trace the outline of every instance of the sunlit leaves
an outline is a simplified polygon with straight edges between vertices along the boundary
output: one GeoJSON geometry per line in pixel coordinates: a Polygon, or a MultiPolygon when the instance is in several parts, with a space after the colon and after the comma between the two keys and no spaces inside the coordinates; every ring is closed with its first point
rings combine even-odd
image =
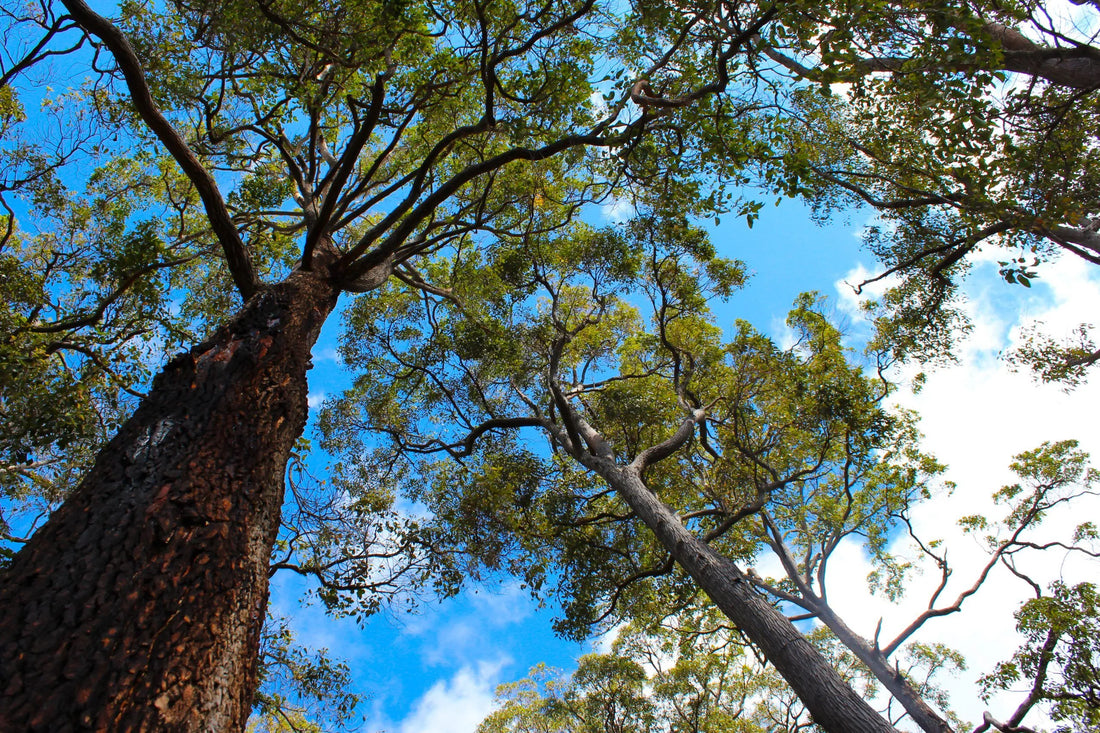
{"type": "Polygon", "coordinates": [[[432,265],[435,282],[448,284],[447,294],[429,296],[390,286],[358,299],[344,351],[349,363],[366,369],[355,388],[327,408],[322,423],[332,448],[363,455],[347,432],[369,425],[392,446],[376,452],[433,479],[409,484],[410,497],[432,509],[442,532],[485,568],[518,574],[531,589],[541,589],[549,568],[557,568],[556,592],[566,611],[557,629],[581,637],[606,618],[625,618],[638,603],[680,604],[694,586],[668,563],[665,554],[614,494],[572,462],[558,418],[566,401],[623,462],[666,439],[682,422],[686,405],[706,407],[699,443],[646,470],[646,483],[729,558],[749,561],[761,550],[762,532],[751,516],[764,506],[797,555],[817,558],[846,536],[862,534],[896,594],[905,575],[885,550],[891,526],[911,502],[925,495],[939,465],[919,453],[911,417],[888,415],[880,406],[884,385],[863,375],[815,295],[801,297],[789,320],[795,343],[787,349],[742,323],[727,342],[708,314],[707,300],[728,295],[745,280],[740,263],[720,260],[702,233],[676,217],[646,213],[615,229],[595,231],[579,226],[556,233],[547,241],[506,238],[477,254],[463,247],[432,265]],[[460,462],[425,461],[417,456],[447,452],[460,462]],[[541,433],[550,450],[526,446],[541,433]],[[742,511],[742,522],[725,522],[742,511]]]}
{"type": "MultiPolygon", "coordinates": [[[[134,217],[136,190],[131,172],[107,165],[92,180],[84,197],[59,186],[49,198],[37,200],[36,207],[44,218],[38,232],[17,232],[0,256],[4,272],[0,359],[4,364],[2,408],[4,412],[3,462],[5,466],[29,464],[60,470],[61,451],[76,465],[87,459],[81,454],[111,433],[129,409],[128,398],[149,376],[150,361],[157,361],[187,331],[175,318],[169,295],[169,270],[187,259],[187,251],[174,250],[164,241],[161,223],[134,217]]],[[[50,489],[54,501],[68,485],[50,489]]],[[[3,482],[17,479],[8,468],[3,482]]]]}
{"type": "Polygon", "coordinates": [[[1100,609],[1095,584],[1083,583],[1070,587],[1058,581],[1050,588],[1050,594],[1029,601],[1016,613],[1017,629],[1025,635],[1026,643],[1009,661],[999,664],[994,671],[981,679],[985,690],[1010,689],[1022,683],[1031,687],[1030,695],[1048,706],[1056,720],[1069,723],[1056,729],[1061,733],[1083,733],[1100,726],[1100,676],[1096,673],[1100,657],[1100,609]]]}
{"type": "MultiPolygon", "coordinates": [[[[1069,70],[1070,64],[1046,60],[1092,51],[1088,32],[1051,17],[1043,4],[905,4],[844,2],[824,8],[795,9],[791,16],[815,23],[779,22],[765,35],[778,71],[801,77],[807,91],[793,92],[774,144],[785,151],[784,165],[763,172],[763,179],[780,190],[808,197],[823,214],[855,203],[876,208],[878,221],[867,232],[868,245],[897,278],[881,301],[881,333],[899,356],[936,359],[949,356],[953,342],[966,334],[956,295],[975,251],[1002,248],[1000,275],[1006,283],[1029,287],[1058,252],[1095,263],[1096,166],[1096,85],[1073,73],[1090,74],[1083,65],[1066,75],[1051,69],[1069,70]]],[[[1069,385],[1089,364],[1047,338],[1042,349],[1033,349],[1019,362],[1033,365],[1045,379],[1066,379],[1069,385]]]]}
{"type": "MultiPolygon", "coordinates": [[[[631,623],[618,630],[609,650],[582,656],[574,673],[568,676],[540,666],[533,669],[527,678],[498,687],[499,708],[482,723],[478,733],[757,733],[773,731],[816,730],[797,699],[781,679],[713,609],[699,603],[676,613],[657,607],[640,610],[631,623]]],[[[810,641],[837,664],[845,678],[869,695],[866,673],[826,632],[814,631],[810,641]]]]}
{"type": "Polygon", "coordinates": [[[331,657],[327,649],[311,651],[299,646],[286,618],[269,616],[262,635],[260,653],[260,687],[255,696],[254,713],[247,727],[249,733],[313,732],[343,730],[351,723],[360,698],[350,691],[352,680],[348,664],[331,657]]]}

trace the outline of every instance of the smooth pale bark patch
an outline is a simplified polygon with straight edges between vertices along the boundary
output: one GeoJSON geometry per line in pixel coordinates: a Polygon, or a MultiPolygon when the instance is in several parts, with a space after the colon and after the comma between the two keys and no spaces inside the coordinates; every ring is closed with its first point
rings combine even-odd
{"type": "Polygon", "coordinates": [[[724,613],[752,642],[758,646],[803,702],[817,724],[830,733],[894,733],[895,729],[885,720],[842,679],[839,674],[785,616],[756,593],[735,564],[719,555],[686,528],[667,505],[645,486],[637,471],[610,465],[610,461],[593,461],[593,468],[599,472],[654,533],[664,547],[724,613]]]}

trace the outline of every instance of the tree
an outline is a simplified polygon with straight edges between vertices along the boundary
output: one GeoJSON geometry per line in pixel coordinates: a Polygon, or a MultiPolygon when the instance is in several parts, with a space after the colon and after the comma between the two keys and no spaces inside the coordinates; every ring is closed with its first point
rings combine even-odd
{"type": "Polygon", "coordinates": [[[79,484],[11,560],[0,589],[0,651],[7,663],[0,725],[15,729],[241,729],[250,709],[271,552],[279,524],[285,467],[305,422],[309,351],[342,293],[368,291],[395,277],[428,293],[444,293],[416,264],[439,250],[465,251],[486,237],[561,225],[615,190],[623,160],[600,153],[635,147],[655,117],[631,101],[634,69],[656,72],[689,56],[700,84],[676,104],[705,100],[730,86],[732,61],[773,14],[750,6],[721,6],[733,37],[691,36],[701,13],[606,7],[590,0],[568,4],[364,3],[305,5],[296,2],[125,4],[115,24],[77,0],[64,0],[64,13],[49,4],[9,13],[2,106],[6,136],[32,172],[7,180],[3,193],[20,197],[5,218],[4,287],[16,293],[5,312],[5,414],[20,414],[21,399],[36,407],[5,436],[4,473],[14,493],[47,472],[55,479],[75,472],[59,453],[71,438],[98,454],[79,484]],[[25,120],[23,101],[40,99],[42,88],[23,84],[60,52],[89,64],[88,82],[66,99],[93,131],[56,156],[35,119],[25,120]],[[143,376],[124,367],[158,359],[157,330],[196,344],[169,361],[142,395],[143,376]],[[103,195],[84,195],[67,177],[90,170],[103,195]],[[69,381],[83,385],[82,400],[48,403],[69,381]],[[136,405],[100,403],[121,388],[132,390],[136,405]],[[153,350],[149,360],[127,361],[125,349],[153,350]],[[19,223],[24,215],[41,223],[37,232],[19,223]],[[701,56],[689,37],[709,44],[701,56]],[[230,317],[237,296],[245,305],[230,317]]]}
{"type": "MultiPolygon", "coordinates": [[[[560,732],[608,733],[626,730],[648,733],[698,731],[739,733],[814,730],[801,704],[779,676],[760,659],[751,646],[703,600],[668,617],[637,618],[618,634],[609,652],[583,656],[576,671],[567,678],[544,668],[533,669],[529,678],[501,686],[497,695],[501,707],[484,720],[480,733],[537,733],[560,732]]],[[[815,633],[811,640],[843,668],[844,677],[866,694],[866,673],[825,634],[815,633]]]]}
{"type": "MultiPolygon", "coordinates": [[[[826,576],[834,552],[846,538],[863,537],[878,567],[876,582],[896,596],[904,585],[906,565],[886,551],[888,535],[910,525],[911,507],[930,497],[941,466],[920,452],[912,415],[894,415],[880,405],[891,385],[861,373],[813,297],[803,296],[788,321],[798,342],[785,351],[743,323],[728,344],[706,316],[707,293],[729,294],[743,276],[737,264],[716,259],[702,232],[653,210],[617,230],[594,230],[581,226],[546,237],[521,237],[462,264],[481,269],[473,288],[456,287],[447,298],[425,299],[399,285],[388,286],[356,302],[351,317],[358,325],[344,344],[346,359],[371,367],[351,391],[327,408],[322,427],[346,455],[346,464],[377,465],[397,480],[407,474],[411,497],[430,507],[445,532],[486,568],[511,570],[538,593],[552,574],[566,611],[559,630],[584,637],[595,623],[666,616],[705,594],[789,684],[822,730],[892,729],[854,689],[774,604],[782,604],[795,619],[817,619],[923,731],[950,731],[955,723],[935,687],[918,673],[958,661],[949,650],[907,642],[926,622],[958,611],[999,563],[1013,570],[1019,553],[1050,546],[1088,552],[1090,529],[1083,525],[1072,543],[1041,543],[1030,535],[1048,510],[1090,492],[1095,478],[1073,444],[1056,444],[1021,456],[1015,470],[1030,483],[997,493],[1010,507],[1003,527],[989,537],[990,559],[971,586],[950,603],[940,599],[952,570],[936,539],[913,537],[917,549],[931,558],[944,577],[925,610],[894,639],[864,638],[847,626],[827,601],[826,576]],[[775,554],[786,576],[767,580],[745,568],[763,549],[775,554]],[[391,443],[372,452],[362,430],[371,426],[391,443]],[[548,443],[542,454],[528,447],[538,434],[548,443]],[[648,319],[631,303],[640,299],[650,305],[648,319]],[[899,657],[911,657],[903,673],[899,657]]],[[[526,691],[500,718],[516,723],[534,709],[526,691]]],[[[649,703],[630,703],[639,726],[649,703]]],[[[968,518],[975,531],[992,527],[968,518]]]]}
{"type": "MultiPolygon", "coordinates": [[[[356,339],[347,346],[350,357],[391,378],[362,380],[347,413],[330,415],[326,429],[344,435],[350,422],[375,425],[410,451],[451,449],[458,456],[470,454],[480,436],[498,429],[533,427],[546,431],[555,448],[603,480],[629,508],[574,509],[582,513],[573,523],[598,530],[602,514],[619,521],[637,515],[669,554],[657,560],[666,570],[635,570],[638,577],[667,574],[676,561],[780,671],[825,730],[884,730],[889,728],[806,642],[788,620],[753,592],[744,572],[683,526],[670,507],[653,493],[654,477],[644,478],[685,443],[725,394],[737,394],[738,387],[697,382],[695,372],[726,371],[722,351],[700,313],[702,292],[697,280],[713,278],[715,288],[727,292],[743,277],[735,265],[718,261],[700,233],[679,222],[650,217],[633,223],[633,236],[622,237],[606,232],[540,241],[530,237],[515,242],[525,269],[508,274],[530,284],[526,292],[502,294],[504,302],[487,311],[480,305],[471,321],[447,318],[448,304],[465,302],[460,290],[443,303],[426,303],[430,318],[420,322],[421,300],[401,290],[358,301],[356,339]],[[657,333],[649,337],[636,334],[638,319],[621,299],[623,288],[647,284],[657,317],[657,333]],[[433,436],[432,423],[404,419],[411,413],[391,409],[396,404],[424,406],[410,414],[420,416],[432,406],[451,408],[445,423],[470,431],[451,441],[433,436]],[[642,411],[652,416],[639,436],[624,424],[625,438],[595,428],[602,408],[632,424],[642,411]],[[600,376],[625,338],[625,373],[606,382],[600,376]],[[392,315],[383,333],[369,331],[381,310],[392,315]],[[531,300],[541,293],[546,301],[531,314],[531,300]],[[700,271],[687,269],[693,256],[700,260],[700,271]],[[589,244],[592,236],[602,239],[599,248],[589,244]],[[686,421],[675,418],[683,409],[689,411],[686,421]],[[670,369],[670,384],[660,384],[670,369]],[[696,392],[705,385],[716,392],[696,392]]],[[[446,475],[439,487],[469,487],[456,507],[440,506],[440,499],[423,497],[443,517],[455,517],[461,535],[485,540],[467,551],[494,557],[501,552],[505,528],[524,534],[532,531],[522,515],[500,527],[507,506],[530,507],[530,494],[539,484],[537,464],[505,447],[500,459],[492,451],[473,474],[446,475]],[[498,491],[522,491],[529,496],[510,499],[498,491]]],[[[817,469],[806,457],[789,460],[779,474],[757,476],[756,494],[733,514],[755,512],[773,490],[817,469]]],[[[764,390],[781,390],[772,368],[730,368],[730,378],[762,383],[764,390]]],[[[823,439],[832,446],[831,427],[816,427],[821,407],[799,412],[791,437],[824,429],[823,439]]],[[[587,555],[581,564],[615,562],[599,540],[595,551],[585,543],[570,552],[587,555]]],[[[480,303],[488,300],[484,288],[501,277],[490,262],[479,281],[480,303]]],[[[806,385],[810,401],[828,399],[829,386],[806,385]]],[[[606,583],[607,567],[591,582],[575,576],[568,584],[606,583]]],[[[727,518],[714,528],[715,538],[723,536],[736,520],[727,518]]],[[[575,589],[578,604],[591,603],[590,588],[575,589]]],[[[760,337],[746,336],[743,345],[749,359],[760,337]]],[[[633,555],[623,547],[621,561],[633,562],[633,555]]]]}
{"type": "MultiPolygon", "coordinates": [[[[773,77],[760,73],[757,38],[776,38],[778,25],[802,39],[819,22],[794,6],[640,4],[342,3],[307,6],[297,2],[124,4],[122,21],[112,24],[79,0],[3,12],[7,29],[0,101],[6,157],[17,163],[4,183],[3,286],[3,487],[10,497],[65,501],[28,541],[6,526],[6,539],[24,545],[3,575],[0,653],[11,660],[0,723],[15,728],[241,728],[251,702],[256,654],[287,466],[304,423],[309,349],[343,293],[372,292],[397,279],[428,304],[459,302],[472,310],[494,287],[530,291],[517,242],[567,228],[593,203],[642,193],[684,216],[734,211],[752,220],[760,207],[722,189],[746,179],[749,161],[763,165],[763,180],[800,194],[806,160],[774,152],[788,138],[773,77]],[[64,124],[52,129],[24,111],[50,88],[39,75],[58,53],[89,65],[80,88],[44,100],[64,124]],[[196,344],[167,363],[145,393],[145,370],[179,344],[196,344]],[[488,249],[499,259],[500,276],[479,282],[488,249]],[[705,173],[726,177],[716,188],[699,179],[705,173]],[[81,486],[69,494],[67,479],[82,474],[81,486]]],[[[658,363],[673,370],[672,402],[656,407],[650,433],[623,435],[651,470],[706,422],[683,386],[701,361],[723,350],[704,343],[703,356],[676,342],[697,301],[682,272],[656,289],[677,305],[658,363]]],[[[777,623],[817,675],[798,690],[827,716],[868,715],[833,669],[741,581],[734,600],[777,623]]],[[[556,441],[579,457],[590,434],[554,375],[550,390],[556,441]]],[[[361,572],[377,553],[332,558],[308,528],[298,536],[315,550],[309,561],[280,563],[302,573],[361,572]]],[[[357,339],[381,348],[416,337],[390,330],[387,312],[373,322],[352,321],[357,339]]],[[[579,238],[610,283],[627,274],[605,256],[624,250],[607,236],[579,238]]],[[[449,343],[460,357],[510,340],[477,326],[449,343]]],[[[381,533],[386,491],[362,497],[361,537],[381,533]]],[[[823,379],[806,399],[804,419],[832,413],[836,386],[823,379]]],[[[639,477],[624,474],[595,444],[590,454],[643,504],[649,496],[639,477]]],[[[405,404],[379,399],[367,427],[398,431],[405,404]]],[[[729,289],[737,271],[703,256],[705,275],[729,289]]],[[[793,454],[807,450],[802,437],[836,438],[792,419],[793,454]]],[[[334,583],[325,600],[355,606],[344,585],[334,583]]],[[[608,389],[622,404],[647,405],[640,395],[608,389]]],[[[409,530],[409,542],[435,550],[434,537],[409,530]]],[[[668,507],[649,502],[650,520],[668,519],[668,507]]],[[[801,455],[780,478],[800,476],[801,455]]],[[[503,535],[483,537],[487,547],[509,543],[503,535]]],[[[528,572],[533,583],[546,577],[536,562],[528,572]]],[[[783,375],[795,367],[766,361],[783,375]]]]}
{"type": "Polygon", "coordinates": [[[1028,602],[1017,612],[1018,628],[1025,633],[1028,645],[1016,652],[1012,659],[999,665],[984,681],[988,688],[1003,688],[1022,679],[1031,678],[1032,685],[1029,695],[1005,722],[1001,723],[988,716],[980,728],[1018,726],[1032,706],[1041,701],[1051,701],[1058,719],[1068,721],[1073,724],[1059,729],[1084,731],[1095,727],[1100,720],[1100,701],[1095,659],[1097,655],[1096,634],[1100,620],[1096,600],[1096,585],[1084,582],[1071,588],[1059,583],[1054,585],[1051,596],[1041,596],[1028,602]]]}
{"type": "MultiPolygon", "coordinates": [[[[951,329],[961,321],[954,303],[959,284],[978,251],[998,251],[999,275],[1009,284],[1031,287],[1046,263],[1061,255],[1100,264],[1100,242],[1097,238],[1096,159],[1089,141],[1095,136],[1097,91],[1100,87],[1100,53],[1095,42],[1096,5],[1082,1],[1070,14],[1033,0],[1015,3],[836,4],[805,10],[815,22],[777,24],[761,35],[762,53],[782,72],[806,83],[803,93],[790,97],[784,116],[791,132],[783,185],[816,201],[822,213],[852,204],[870,205],[881,221],[868,231],[867,244],[881,258],[885,270],[864,284],[894,276],[881,304],[891,326],[883,331],[901,352],[933,359],[950,353],[951,329]]],[[[1076,384],[1100,357],[1086,322],[1073,334],[1055,337],[1037,326],[1031,342],[1013,355],[1016,363],[1032,367],[1041,378],[1076,384]]]]}

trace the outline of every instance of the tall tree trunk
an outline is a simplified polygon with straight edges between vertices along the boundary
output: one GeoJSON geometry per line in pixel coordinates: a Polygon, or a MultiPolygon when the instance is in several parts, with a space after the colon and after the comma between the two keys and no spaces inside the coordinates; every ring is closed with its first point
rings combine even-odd
{"type": "Polygon", "coordinates": [[[616,466],[610,461],[597,459],[588,461],[609,483],[653,532],[662,545],[707,594],[730,620],[757,645],[802,701],[817,724],[830,733],[897,733],[894,729],[844,681],[833,667],[791,623],[787,618],[752,589],[751,585],[734,563],[721,556],[686,528],[672,510],[645,485],[636,469],[616,466]]]}
{"type": "Polygon", "coordinates": [[[828,626],[842,643],[866,665],[868,669],[875,677],[901,704],[920,728],[927,733],[953,733],[953,729],[918,693],[896,666],[892,666],[889,661],[879,649],[847,626],[841,618],[835,614],[830,606],[820,598],[815,598],[812,602],[813,609],[817,614],[819,619],[828,626]]]}
{"type": "Polygon", "coordinates": [[[80,486],[23,548],[0,579],[0,731],[230,731],[242,729],[249,714],[256,680],[257,649],[267,601],[269,554],[279,525],[286,461],[307,420],[306,379],[312,346],[336,299],[336,291],[323,278],[297,271],[284,282],[257,293],[234,319],[204,343],[169,361],[136,411],[99,455],[80,486]]]}

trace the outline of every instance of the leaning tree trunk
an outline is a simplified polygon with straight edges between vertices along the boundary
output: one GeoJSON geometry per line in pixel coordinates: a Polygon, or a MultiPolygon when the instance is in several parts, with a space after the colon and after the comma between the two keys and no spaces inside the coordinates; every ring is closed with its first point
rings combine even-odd
{"type": "Polygon", "coordinates": [[[168,362],[135,413],[98,456],[83,482],[20,552],[0,579],[0,731],[230,731],[244,728],[255,687],[257,649],[267,601],[269,555],[279,524],[286,461],[307,420],[306,379],[312,346],[337,297],[331,285],[310,273],[295,273],[283,283],[261,291],[213,338],[168,362]]]}
{"type": "Polygon", "coordinates": [[[927,733],[953,733],[953,729],[922,697],[896,666],[891,664],[882,651],[847,626],[825,601],[819,598],[812,603],[818,617],[836,636],[867,668],[904,708],[916,724],[927,733]]]}
{"type": "Polygon", "coordinates": [[[852,688],[785,616],[753,590],[750,583],[733,562],[721,556],[687,529],[672,510],[647,487],[635,468],[623,468],[596,460],[592,464],[656,536],[658,540],[717,606],[764,654],[797,695],[820,727],[830,733],[897,733],[894,729],[852,688]]]}

